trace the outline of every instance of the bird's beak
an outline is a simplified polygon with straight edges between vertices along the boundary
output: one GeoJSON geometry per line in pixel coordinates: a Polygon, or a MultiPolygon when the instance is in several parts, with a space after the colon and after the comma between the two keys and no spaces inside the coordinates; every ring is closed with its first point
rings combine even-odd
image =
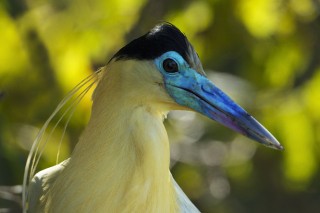
{"type": "Polygon", "coordinates": [[[283,148],[276,138],[254,118],[250,115],[210,81],[205,77],[197,73],[192,76],[187,76],[171,81],[166,84],[166,87],[169,93],[175,100],[175,101],[181,105],[191,108],[231,129],[240,133],[260,143],[272,148],[282,150],[283,148]]]}

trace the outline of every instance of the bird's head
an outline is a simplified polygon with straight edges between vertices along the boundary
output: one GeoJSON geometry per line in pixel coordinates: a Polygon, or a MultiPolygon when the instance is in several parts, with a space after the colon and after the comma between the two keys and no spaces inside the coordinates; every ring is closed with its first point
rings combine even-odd
{"type": "Polygon", "coordinates": [[[110,66],[117,66],[121,67],[126,66],[132,66],[125,74],[119,74],[120,78],[125,79],[123,86],[129,95],[134,90],[131,84],[135,84],[138,89],[142,97],[149,101],[157,103],[161,102],[164,105],[169,106],[169,109],[190,109],[198,112],[216,121],[229,128],[271,148],[282,149],[282,147],[275,137],[256,120],[218,88],[206,76],[198,56],[186,37],[181,31],[171,24],[165,23],[156,26],[146,34],[132,41],[117,52],[109,62],[110,66]]]}

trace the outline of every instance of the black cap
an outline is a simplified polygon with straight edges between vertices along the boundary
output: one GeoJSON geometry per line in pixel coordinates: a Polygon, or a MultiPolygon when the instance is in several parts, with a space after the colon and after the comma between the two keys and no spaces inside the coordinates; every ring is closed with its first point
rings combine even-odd
{"type": "Polygon", "coordinates": [[[132,59],[141,60],[151,60],[156,58],[160,56],[164,53],[170,51],[175,51],[181,55],[188,62],[188,52],[190,44],[186,37],[178,28],[171,24],[166,22],[156,26],[147,33],[139,38],[135,39],[119,50],[111,59],[120,60],[132,59]]]}

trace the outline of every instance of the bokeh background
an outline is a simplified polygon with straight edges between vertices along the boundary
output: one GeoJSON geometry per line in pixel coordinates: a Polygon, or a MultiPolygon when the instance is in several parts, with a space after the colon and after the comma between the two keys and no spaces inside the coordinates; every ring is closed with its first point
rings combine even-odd
{"type": "MultiPolygon", "coordinates": [[[[172,142],[172,172],[178,183],[201,211],[223,213],[271,213],[295,212],[313,213],[320,212],[320,16],[320,2],[316,0],[209,0],[203,1],[180,0],[174,1],[166,0],[1,0],[0,5],[0,212],[21,212],[21,184],[28,151],[40,128],[59,102],[78,82],[105,64],[114,53],[127,42],[144,33],[160,21],[168,21],[178,26],[187,36],[197,51],[210,78],[267,127],[285,147],[285,151],[271,150],[194,113],[178,112],[171,113],[165,122],[172,142]]],[[[68,126],[61,148],[60,158],[68,157],[90,115],[91,102],[89,94],[78,107],[68,126]]],[[[64,126],[62,122],[53,134],[50,143],[44,153],[39,169],[55,164],[57,148],[64,126]]]]}

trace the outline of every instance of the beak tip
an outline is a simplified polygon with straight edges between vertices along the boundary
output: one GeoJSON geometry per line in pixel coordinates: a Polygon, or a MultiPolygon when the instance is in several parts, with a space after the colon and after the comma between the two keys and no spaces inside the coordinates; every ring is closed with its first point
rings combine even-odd
{"type": "Polygon", "coordinates": [[[274,140],[268,141],[268,143],[266,145],[271,148],[282,151],[284,150],[284,148],[275,138],[274,140]]]}
{"type": "Polygon", "coordinates": [[[284,149],[284,148],[280,143],[276,145],[273,146],[278,150],[283,151],[284,149]]]}

